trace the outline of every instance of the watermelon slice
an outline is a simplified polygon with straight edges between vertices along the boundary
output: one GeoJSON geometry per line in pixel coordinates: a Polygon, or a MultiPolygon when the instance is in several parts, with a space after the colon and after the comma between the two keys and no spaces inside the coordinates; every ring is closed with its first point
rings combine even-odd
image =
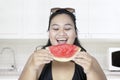
{"type": "Polygon", "coordinates": [[[53,56],[54,60],[62,62],[66,62],[72,60],[77,53],[81,50],[81,48],[75,45],[67,44],[58,44],[60,45],[55,45],[47,47],[47,48],[53,56]]]}

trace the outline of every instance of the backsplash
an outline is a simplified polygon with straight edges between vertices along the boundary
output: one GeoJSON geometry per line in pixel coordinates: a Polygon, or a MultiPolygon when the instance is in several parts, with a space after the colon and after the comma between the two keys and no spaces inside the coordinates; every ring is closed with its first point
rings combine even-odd
{"type": "MultiPolygon", "coordinates": [[[[35,40],[37,39],[33,40],[34,39],[29,40],[25,39],[27,40],[21,39],[23,40],[0,40],[0,52],[3,48],[7,47],[8,49],[8,47],[14,50],[15,59],[16,67],[19,72],[21,72],[21,71],[23,68],[26,62],[29,57],[34,51],[37,46],[46,44],[46,40],[35,40]]],[[[81,40],[81,43],[85,49],[86,49],[88,53],[95,57],[99,62],[103,69],[107,69],[107,49],[110,47],[120,47],[120,42],[113,42],[107,41],[101,40],[103,41],[97,40],[81,40]]],[[[10,57],[5,59],[7,60],[6,61],[10,60],[12,58],[10,57]]],[[[0,64],[1,66],[1,62],[0,60],[0,64]]]]}
{"type": "MultiPolygon", "coordinates": [[[[39,45],[41,45],[45,43],[43,39],[43,41],[39,40],[0,40],[0,51],[4,48],[8,47],[14,50],[15,59],[16,67],[19,72],[21,72],[22,69],[30,55],[34,52],[35,48],[39,45]]],[[[7,57],[6,55],[6,61],[10,61],[8,63],[10,62],[11,61],[9,60],[14,58],[12,57],[7,58],[9,55],[7,57]]],[[[4,66],[6,65],[1,62],[3,61],[0,61],[0,66],[4,66]]]]}

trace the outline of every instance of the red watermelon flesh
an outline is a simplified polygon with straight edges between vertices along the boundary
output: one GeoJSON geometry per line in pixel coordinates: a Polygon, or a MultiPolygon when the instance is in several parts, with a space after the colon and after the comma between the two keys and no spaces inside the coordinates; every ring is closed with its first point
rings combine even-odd
{"type": "Polygon", "coordinates": [[[70,44],[61,44],[57,45],[49,46],[49,51],[52,53],[53,57],[55,60],[65,62],[70,60],[75,56],[78,51],[80,51],[80,48],[78,46],[70,44]]]}

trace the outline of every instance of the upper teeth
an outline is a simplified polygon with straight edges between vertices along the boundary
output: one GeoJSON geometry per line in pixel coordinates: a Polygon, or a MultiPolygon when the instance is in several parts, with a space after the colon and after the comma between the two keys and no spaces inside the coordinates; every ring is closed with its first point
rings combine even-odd
{"type": "Polygon", "coordinates": [[[65,40],[61,39],[59,40],[57,40],[59,44],[63,44],[66,43],[66,38],[65,40]]]}
{"type": "Polygon", "coordinates": [[[57,40],[60,41],[66,41],[64,40],[57,40]]]}
{"type": "Polygon", "coordinates": [[[56,39],[59,40],[67,40],[65,39],[56,39]]]}

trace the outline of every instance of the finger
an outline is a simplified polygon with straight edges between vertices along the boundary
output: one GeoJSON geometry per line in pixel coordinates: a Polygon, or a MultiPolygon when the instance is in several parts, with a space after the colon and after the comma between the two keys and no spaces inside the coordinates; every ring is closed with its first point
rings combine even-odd
{"type": "Polygon", "coordinates": [[[48,60],[44,60],[43,62],[42,60],[43,64],[50,63],[52,61],[48,60]]]}
{"type": "Polygon", "coordinates": [[[34,55],[37,59],[42,60],[51,60],[49,61],[53,60],[53,58],[51,54],[46,50],[45,49],[41,49],[41,50],[36,51],[34,55]]]}
{"type": "Polygon", "coordinates": [[[54,59],[48,56],[45,56],[37,54],[32,55],[34,56],[33,59],[34,62],[38,62],[43,63],[45,61],[52,61],[54,59]]]}
{"type": "Polygon", "coordinates": [[[43,64],[51,62],[53,59],[46,57],[37,57],[35,61],[37,64],[43,64]]]}
{"type": "Polygon", "coordinates": [[[84,59],[74,59],[74,60],[77,64],[88,65],[92,62],[90,62],[84,59]]]}
{"type": "Polygon", "coordinates": [[[78,63],[76,64],[81,65],[84,69],[85,74],[86,73],[89,72],[91,68],[94,68],[92,67],[93,63],[94,62],[90,62],[83,59],[80,60],[79,58],[79,60],[77,59],[76,58],[75,63],[78,63]]]}
{"type": "Polygon", "coordinates": [[[91,56],[87,53],[82,53],[79,55],[75,58],[74,57],[74,61],[76,61],[78,63],[90,65],[93,61],[93,57],[91,56]]]}
{"type": "Polygon", "coordinates": [[[75,58],[76,59],[85,59],[83,60],[91,61],[91,57],[92,58],[88,53],[84,52],[80,52],[75,58]]]}
{"type": "Polygon", "coordinates": [[[36,54],[38,54],[38,56],[46,56],[44,57],[51,56],[49,57],[53,56],[46,50],[41,50],[43,49],[36,51],[36,54]]]}

